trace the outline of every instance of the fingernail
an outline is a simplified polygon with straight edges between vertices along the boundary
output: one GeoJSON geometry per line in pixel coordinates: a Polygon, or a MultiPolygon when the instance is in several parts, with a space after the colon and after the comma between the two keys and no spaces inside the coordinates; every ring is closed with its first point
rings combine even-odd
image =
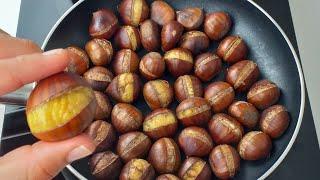
{"type": "Polygon", "coordinates": [[[42,54],[44,55],[52,55],[61,54],[65,51],[62,49],[56,49],[48,51],[47,51],[42,54]]]}
{"type": "Polygon", "coordinates": [[[68,156],[67,157],[67,161],[70,163],[74,161],[85,157],[93,153],[93,151],[89,150],[89,149],[82,145],[77,147],[76,148],[69,152],[68,156]]]}

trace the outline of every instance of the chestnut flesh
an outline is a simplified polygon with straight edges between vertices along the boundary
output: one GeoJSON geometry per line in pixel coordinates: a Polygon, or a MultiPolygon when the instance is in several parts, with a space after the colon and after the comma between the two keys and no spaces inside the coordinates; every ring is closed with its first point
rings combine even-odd
{"type": "Polygon", "coordinates": [[[166,63],[166,65],[170,73],[175,77],[176,77],[187,74],[192,70],[193,66],[193,60],[192,53],[189,51],[185,49],[181,48],[176,48],[166,52],[164,56],[164,59],[166,63]]]}
{"type": "Polygon", "coordinates": [[[194,179],[195,180],[211,180],[212,178],[212,173],[209,164],[205,161],[200,158],[196,157],[188,157],[188,158],[184,160],[183,164],[182,164],[178,173],[179,177],[184,180],[194,179]]]}
{"type": "Polygon", "coordinates": [[[149,8],[145,0],[122,0],[118,8],[118,10],[123,22],[127,25],[131,25],[136,27],[142,22],[149,17],[149,8]]]}
{"type": "Polygon", "coordinates": [[[150,81],[145,84],[143,90],[143,95],[145,100],[149,107],[153,110],[160,108],[164,108],[169,106],[169,105],[173,100],[173,90],[171,86],[168,81],[164,80],[152,80],[154,81],[150,81]]]}
{"type": "Polygon", "coordinates": [[[140,48],[141,44],[140,34],[137,28],[136,27],[125,25],[127,26],[122,26],[117,32],[114,38],[115,45],[120,49],[130,49],[134,51],[138,50],[140,48]]]}
{"type": "Polygon", "coordinates": [[[131,180],[135,179],[140,180],[153,180],[155,177],[155,171],[151,164],[149,164],[146,160],[142,159],[132,159],[131,161],[127,162],[127,163],[123,168],[120,174],[119,180],[131,180]]]}

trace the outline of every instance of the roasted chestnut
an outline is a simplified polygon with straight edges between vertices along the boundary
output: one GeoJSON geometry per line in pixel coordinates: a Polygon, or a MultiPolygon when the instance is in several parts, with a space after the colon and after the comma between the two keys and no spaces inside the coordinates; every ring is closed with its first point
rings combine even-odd
{"type": "Polygon", "coordinates": [[[97,102],[97,106],[94,119],[98,120],[101,119],[107,119],[110,115],[112,108],[112,106],[107,96],[103,93],[98,91],[94,91],[95,97],[97,102]]]}
{"type": "Polygon", "coordinates": [[[165,62],[163,58],[160,53],[156,52],[150,52],[142,57],[142,58],[139,65],[140,74],[145,78],[148,80],[152,80],[160,78],[163,74],[165,70],[165,62]]]}
{"type": "Polygon", "coordinates": [[[152,80],[154,81],[150,81],[145,84],[143,90],[143,95],[146,102],[150,108],[154,110],[155,109],[168,107],[168,105],[172,102],[173,98],[173,90],[168,81],[164,80],[152,80]]]}
{"type": "Polygon", "coordinates": [[[186,99],[193,97],[202,97],[203,93],[203,90],[202,85],[199,79],[194,76],[190,75],[183,75],[185,76],[181,76],[175,81],[174,86],[175,95],[178,101],[180,102],[186,99]]]}
{"type": "Polygon", "coordinates": [[[116,54],[112,64],[114,73],[117,75],[125,73],[133,73],[137,72],[139,64],[139,60],[140,61],[138,56],[135,52],[130,49],[123,49],[119,51],[116,54]]]}
{"type": "Polygon", "coordinates": [[[140,26],[141,43],[144,48],[145,49],[150,52],[153,51],[157,51],[160,47],[160,31],[158,26],[154,21],[149,19],[150,20],[145,20],[140,26]]]}
{"type": "Polygon", "coordinates": [[[178,173],[179,177],[183,180],[206,180],[211,180],[212,178],[212,173],[210,167],[207,162],[197,157],[188,157],[182,164],[178,173]]]}
{"type": "Polygon", "coordinates": [[[197,7],[189,7],[191,8],[186,8],[180,11],[177,11],[176,13],[177,17],[177,21],[181,24],[189,31],[198,29],[202,24],[204,20],[204,13],[202,9],[197,7]]]}
{"type": "Polygon", "coordinates": [[[175,77],[176,77],[187,74],[188,73],[192,70],[193,66],[193,58],[191,52],[185,49],[181,48],[175,48],[165,53],[164,58],[167,67],[170,73],[175,77]]]}
{"type": "Polygon", "coordinates": [[[158,180],[180,180],[178,177],[172,174],[163,174],[159,176],[155,179],[158,180]]]}
{"type": "Polygon", "coordinates": [[[118,31],[115,36],[114,39],[115,45],[120,49],[130,49],[134,51],[138,50],[139,49],[141,44],[140,35],[138,29],[132,26],[122,26],[118,31]]]}
{"type": "Polygon", "coordinates": [[[66,69],[68,72],[72,72],[81,75],[85,72],[86,72],[89,67],[89,58],[85,51],[78,47],[72,46],[67,48],[65,49],[67,49],[69,53],[69,57],[71,60],[68,65],[66,69]]]}
{"type": "Polygon", "coordinates": [[[179,22],[175,21],[170,21],[163,26],[161,33],[161,40],[162,50],[164,51],[168,51],[174,48],[175,48],[181,37],[183,33],[184,28],[183,27],[179,22]]]}
{"type": "Polygon", "coordinates": [[[157,1],[153,1],[151,5],[151,15],[150,15],[152,20],[156,22],[158,24],[162,26],[175,19],[175,12],[173,8],[168,4],[164,1],[160,0],[155,0],[157,1]]]}
{"type": "Polygon", "coordinates": [[[154,169],[151,164],[149,164],[146,160],[142,159],[133,159],[127,163],[122,170],[120,174],[120,180],[153,180],[155,177],[155,173],[154,169]]]}
{"type": "Polygon", "coordinates": [[[99,38],[110,39],[116,31],[117,30],[119,26],[118,22],[118,18],[116,16],[111,10],[107,9],[101,9],[97,11],[95,11],[92,15],[92,19],[89,28],[89,33],[91,37],[95,38],[99,38]]]}
{"type": "Polygon", "coordinates": [[[200,31],[189,31],[182,36],[180,43],[180,47],[188,50],[192,52],[192,54],[196,55],[206,50],[209,46],[209,39],[206,34],[200,31]]]}
{"type": "Polygon", "coordinates": [[[204,53],[197,56],[195,61],[194,70],[195,75],[203,81],[209,81],[219,73],[222,69],[222,63],[220,58],[216,55],[212,53],[208,52],[206,53],[204,53]]]}
{"type": "Polygon", "coordinates": [[[92,88],[97,91],[104,91],[112,80],[114,76],[113,75],[107,68],[100,66],[95,66],[83,74],[84,79],[90,84],[91,88],[92,88]]]}
{"type": "Polygon", "coordinates": [[[243,101],[237,101],[230,105],[228,109],[228,113],[235,118],[244,126],[250,129],[255,127],[257,124],[259,120],[259,115],[260,117],[258,110],[250,103],[243,101]]]}
{"type": "Polygon", "coordinates": [[[89,56],[93,64],[97,66],[103,66],[108,64],[111,62],[113,55],[113,48],[111,42],[108,41],[104,39],[99,39],[95,38],[86,43],[85,48],[85,49],[89,56]]]}
{"type": "Polygon", "coordinates": [[[204,31],[211,40],[219,40],[225,36],[227,34],[231,27],[232,23],[230,16],[225,12],[220,12],[215,12],[207,14],[204,21],[204,31]]]}
{"type": "Polygon", "coordinates": [[[246,58],[248,49],[246,44],[242,38],[238,36],[228,36],[220,42],[220,43],[217,50],[217,55],[223,59],[225,61],[229,63],[235,63],[246,58]]]}
{"type": "Polygon", "coordinates": [[[118,10],[123,22],[127,25],[131,25],[136,27],[142,22],[149,17],[149,8],[145,0],[122,0],[119,6],[118,5],[118,10]]]}

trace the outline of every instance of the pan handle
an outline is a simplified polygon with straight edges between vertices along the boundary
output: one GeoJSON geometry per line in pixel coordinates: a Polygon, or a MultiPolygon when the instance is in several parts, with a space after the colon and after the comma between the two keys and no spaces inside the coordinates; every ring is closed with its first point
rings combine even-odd
{"type": "Polygon", "coordinates": [[[28,98],[31,92],[34,87],[35,83],[30,83],[32,84],[28,84],[15,91],[5,95],[1,96],[0,97],[0,104],[5,104],[16,105],[25,106],[28,98]]]}

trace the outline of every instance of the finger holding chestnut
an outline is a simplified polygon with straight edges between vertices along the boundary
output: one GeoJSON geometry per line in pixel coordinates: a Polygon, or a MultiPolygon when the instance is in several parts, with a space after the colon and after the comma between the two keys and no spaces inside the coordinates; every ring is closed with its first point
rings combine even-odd
{"type": "Polygon", "coordinates": [[[197,180],[211,180],[212,176],[212,173],[210,167],[207,162],[197,157],[188,157],[188,158],[184,160],[183,164],[182,164],[178,173],[179,177],[183,180],[190,180],[188,179],[197,180]]]}
{"type": "Polygon", "coordinates": [[[88,71],[83,74],[84,79],[90,84],[91,88],[97,91],[104,91],[112,80],[113,80],[113,76],[114,77],[111,71],[110,72],[107,68],[100,66],[95,66],[91,68],[88,71]]]}
{"type": "Polygon", "coordinates": [[[244,40],[241,37],[237,36],[229,36],[227,37],[221,41],[217,49],[217,55],[222,58],[225,62],[231,63],[235,63],[246,58],[248,49],[246,44],[244,40]]]}
{"type": "Polygon", "coordinates": [[[122,1],[118,7],[118,10],[124,24],[133,26],[137,27],[140,23],[147,19],[149,15],[149,8],[145,0],[122,0],[122,1]]]}
{"type": "Polygon", "coordinates": [[[259,115],[260,117],[258,110],[250,103],[243,101],[236,101],[229,106],[228,111],[229,115],[230,115],[235,118],[244,126],[250,129],[254,128],[257,124],[259,120],[259,115]]]}
{"type": "Polygon", "coordinates": [[[225,36],[227,34],[231,27],[232,23],[230,16],[225,12],[220,12],[222,11],[218,12],[213,12],[206,15],[204,22],[204,31],[208,36],[211,40],[219,40],[225,36]]]}
{"type": "Polygon", "coordinates": [[[104,39],[99,39],[95,38],[86,43],[85,48],[85,49],[89,56],[93,64],[97,66],[103,66],[108,64],[111,62],[113,55],[113,48],[111,42],[108,41],[104,39]]]}
{"type": "Polygon", "coordinates": [[[180,11],[177,11],[176,13],[177,17],[177,21],[185,27],[187,31],[195,30],[199,29],[202,24],[204,20],[204,14],[203,9],[196,7],[189,7],[191,8],[186,8],[180,11]]]}
{"type": "Polygon", "coordinates": [[[179,44],[180,44],[180,47],[185,49],[189,50],[192,54],[197,55],[202,52],[206,50],[209,46],[210,41],[206,34],[200,31],[189,31],[183,35],[179,44]]]}
{"type": "Polygon", "coordinates": [[[150,52],[142,57],[142,58],[139,65],[140,74],[145,78],[148,80],[152,80],[160,78],[163,74],[165,70],[165,62],[163,58],[160,53],[156,52],[150,52]]]}
{"type": "Polygon", "coordinates": [[[134,51],[138,50],[140,48],[141,44],[140,34],[137,28],[136,27],[125,25],[127,26],[122,26],[117,32],[115,35],[114,40],[116,47],[118,47],[120,49],[130,49],[134,51]]]}
{"type": "Polygon", "coordinates": [[[197,56],[195,61],[194,70],[195,75],[203,81],[205,81],[203,82],[209,81],[219,73],[222,69],[222,62],[220,58],[216,55],[212,53],[208,52],[206,53],[204,53],[197,56]]]}
{"type": "Polygon", "coordinates": [[[98,91],[94,91],[95,97],[96,97],[97,105],[97,106],[94,119],[98,120],[101,119],[107,119],[110,115],[112,108],[112,106],[107,96],[103,93],[98,91]]]}
{"type": "Polygon", "coordinates": [[[110,10],[108,9],[101,9],[97,11],[95,11],[92,15],[92,17],[91,22],[89,28],[89,33],[91,37],[95,38],[99,38],[110,39],[114,34],[119,27],[118,20],[117,16],[110,10]]]}
{"type": "Polygon", "coordinates": [[[132,159],[132,160],[126,163],[126,164],[121,171],[119,180],[131,180],[135,179],[140,180],[153,180],[155,177],[155,171],[151,164],[149,164],[146,160],[142,159],[132,159]]]}
{"type": "Polygon", "coordinates": [[[164,23],[161,33],[161,46],[163,51],[168,51],[172,49],[176,46],[180,39],[183,33],[184,29],[182,25],[179,22],[175,21],[171,21],[165,24],[164,23]]]}
{"type": "Polygon", "coordinates": [[[153,1],[151,5],[151,13],[150,15],[152,20],[154,21],[161,26],[165,25],[166,24],[175,19],[176,15],[174,10],[169,4],[164,1],[160,0],[155,0],[157,1],[153,1]]]}
{"type": "Polygon", "coordinates": [[[89,58],[85,51],[78,47],[74,46],[72,46],[65,48],[68,50],[69,54],[69,58],[71,59],[66,69],[68,72],[72,72],[81,75],[85,72],[86,72],[89,67],[89,58]]]}
{"type": "Polygon", "coordinates": [[[175,77],[181,76],[186,74],[190,72],[192,70],[193,66],[193,60],[192,53],[189,51],[185,49],[181,48],[175,48],[165,53],[164,58],[166,65],[170,73],[175,77]]]}
{"type": "Polygon", "coordinates": [[[139,64],[140,61],[138,56],[135,52],[130,49],[123,49],[119,51],[116,54],[112,64],[113,70],[116,75],[117,75],[125,73],[133,73],[137,72],[139,64]]]}
{"type": "Polygon", "coordinates": [[[145,20],[140,26],[141,43],[142,43],[143,48],[150,52],[153,51],[157,51],[160,47],[160,31],[158,26],[153,20],[149,19],[150,20],[145,20]]]}
{"type": "Polygon", "coordinates": [[[173,90],[168,81],[164,80],[152,80],[154,81],[150,81],[145,84],[143,90],[143,95],[145,100],[149,107],[153,110],[160,108],[165,108],[169,106],[169,105],[173,100],[173,90]]]}

